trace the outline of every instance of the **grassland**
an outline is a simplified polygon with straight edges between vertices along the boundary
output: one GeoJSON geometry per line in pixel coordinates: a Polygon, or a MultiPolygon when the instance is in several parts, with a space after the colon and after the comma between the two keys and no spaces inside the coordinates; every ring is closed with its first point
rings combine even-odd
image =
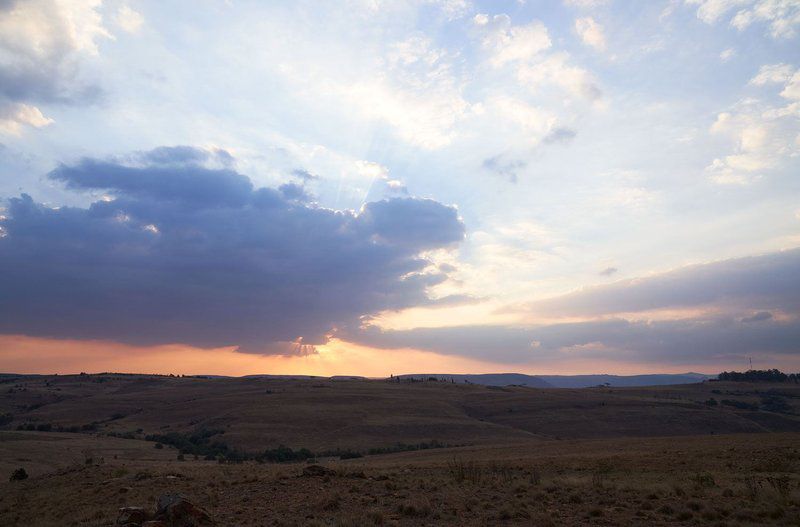
{"type": "Polygon", "coordinates": [[[650,388],[559,390],[508,387],[499,389],[465,384],[273,379],[205,379],[109,375],[23,378],[0,383],[0,414],[8,416],[0,434],[0,471],[24,466],[32,477],[22,481],[0,483],[0,525],[112,525],[120,505],[150,505],[161,492],[180,491],[207,509],[221,525],[800,525],[800,392],[795,385],[719,383],[650,388]],[[320,457],[294,463],[232,462],[222,453],[208,460],[177,448],[144,439],[155,434],[189,437],[201,431],[212,432],[208,442],[224,443],[228,451],[256,454],[283,445],[296,450],[304,447],[320,457]],[[442,447],[371,455],[370,451],[395,451],[398,443],[431,445],[442,447]],[[364,456],[345,460],[329,454],[338,450],[364,456]],[[322,475],[303,474],[311,464],[325,467],[322,475]]]}

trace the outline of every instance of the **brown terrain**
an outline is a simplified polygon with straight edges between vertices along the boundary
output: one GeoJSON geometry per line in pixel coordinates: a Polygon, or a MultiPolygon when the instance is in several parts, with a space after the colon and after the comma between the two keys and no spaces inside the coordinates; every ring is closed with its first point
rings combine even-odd
{"type": "MultiPolygon", "coordinates": [[[[0,520],[0,526],[116,525],[122,507],[141,506],[149,516],[158,515],[156,501],[177,492],[220,525],[800,525],[800,386],[793,383],[708,383],[638,388],[541,389],[432,382],[271,378],[212,379],[106,374],[70,376],[10,376],[0,379],[0,520]],[[25,468],[27,479],[8,481],[17,468],[25,468]]],[[[201,525],[207,520],[167,519],[151,525],[201,525]]]]}

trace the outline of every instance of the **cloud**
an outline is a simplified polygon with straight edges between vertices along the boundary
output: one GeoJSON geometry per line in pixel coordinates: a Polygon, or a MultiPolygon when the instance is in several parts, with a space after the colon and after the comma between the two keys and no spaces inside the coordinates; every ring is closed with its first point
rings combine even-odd
{"type": "Polygon", "coordinates": [[[608,4],[610,0],[564,0],[564,4],[567,6],[582,8],[594,8],[606,5],[608,4]]]}
{"type": "Polygon", "coordinates": [[[38,123],[47,119],[35,104],[46,103],[84,103],[96,98],[100,92],[97,86],[80,81],[78,75],[80,58],[98,54],[96,41],[101,38],[111,38],[110,34],[102,24],[102,18],[98,10],[101,2],[97,0],[30,0],[17,2],[7,2],[0,4],[0,111],[5,115],[3,129],[7,132],[18,134],[23,125],[38,126],[30,122],[30,116],[36,114],[38,123]]]}
{"type": "Polygon", "coordinates": [[[528,165],[525,161],[518,159],[507,159],[501,154],[485,159],[482,164],[483,168],[503,177],[508,179],[511,183],[516,183],[519,170],[523,169],[528,165]]]}
{"type": "Polygon", "coordinates": [[[752,98],[743,100],[728,111],[720,113],[711,128],[712,133],[731,139],[736,144],[734,153],[713,160],[706,170],[712,181],[722,184],[744,184],[751,183],[765,172],[775,169],[800,153],[800,146],[797,142],[797,121],[800,116],[800,73],[792,66],[785,64],[763,65],[748,84],[758,87],[772,87],[777,84],[781,90],[779,96],[788,102],[782,106],[752,98]]]}
{"type": "Polygon", "coordinates": [[[557,143],[566,143],[577,137],[577,132],[569,127],[557,126],[550,130],[550,132],[544,137],[543,141],[550,144],[557,143]]]}
{"type": "Polygon", "coordinates": [[[788,64],[781,63],[779,64],[765,65],[760,68],[756,76],[750,80],[750,84],[758,86],[763,86],[767,84],[780,83],[786,83],[791,79],[794,73],[794,67],[788,64]]]}
{"type": "Polygon", "coordinates": [[[788,322],[764,321],[756,324],[721,318],[656,321],[652,322],[615,319],[531,327],[489,326],[468,326],[403,330],[382,330],[372,327],[352,338],[365,345],[390,349],[408,347],[440,353],[501,362],[550,365],[577,360],[601,360],[671,364],[715,364],[737,362],[750,355],[793,355],[800,352],[800,324],[796,320],[788,322]]]}
{"type": "MultiPolygon", "coordinates": [[[[337,76],[320,80],[326,91],[342,97],[347,104],[364,117],[384,122],[391,126],[400,138],[409,143],[424,149],[435,149],[450,145],[456,134],[456,124],[466,115],[470,104],[462,97],[463,82],[453,71],[452,62],[454,58],[444,50],[435,47],[429,38],[415,36],[391,45],[381,70],[346,83],[337,76]]],[[[307,83],[307,76],[305,72],[301,76],[303,83],[307,83]]]]}
{"type": "Polygon", "coordinates": [[[760,311],[751,316],[742,318],[741,321],[746,323],[749,322],[759,322],[772,319],[773,317],[772,313],[768,311],[760,311]]]}
{"type": "Polygon", "coordinates": [[[510,62],[527,61],[532,59],[552,45],[547,29],[541,21],[534,21],[524,25],[513,25],[509,16],[505,14],[491,16],[484,14],[478,14],[473,19],[474,25],[482,31],[482,46],[491,53],[490,61],[494,66],[499,67],[510,62]]]}
{"type": "MultiPolygon", "coordinates": [[[[544,87],[551,86],[565,90],[571,95],[592,100],[597,99],[602,95],[592,76],[584,69],[571,64],[569,55],[565,52],[549,52],[552,44],[548,31],[542,22],[536,20],[524,25],[513,25],[510,17],[505,14],[490,16],[486,14],[478,14],[473,19],[474,26],[481,39],[481,46],[489,54],[488,61],[495,69],[511,65],[516,71],[518,81],[534,93],[544,87]]],[[[600,43],[597,39],[602,29],[597,26],[587,29],[587,37],[595,39],[594,44],[600,43]]]]}
{"type": "Polygon", "coordinates": [[[305,182],[319,180],[320,178],[319,176],[308,171],[304,169],[296,169],[291,171],[291,175],[300,179],[305,182]]]}
{"type": "Polygon", "coordinates": [[[428,199],[404,198],[368,203],[359,211],[325,209],[305,200],[290,183],[279,190],[255,187],[247,177],[217,164],[229,154],[181,147],[157,149],[108,160],[87,159],[59,166],[48,176],[74,190],[104,194],[87,208],[46,206],[25,195],[10,199],[0,226],[0,333],[59,338],[104,339],[139,345],[177,343],[208,348],[231,346],[258,353],[290,353],[326,341],[328,335],[348,327],[358,327],[362,315],[434,303],[427,289],[446,280],[448,275],[420,254],[426,251],[447,249],[463,240],[464,228],[455,208],[428,199]]]}
{"type": "Polygon", "coordinates": [[[764,23],[768,25],[770,35],[774,38],[791,38],[797,35],[796,26],[800,25],[800,4],[792,0],[685,0],[688,5],[697,5],[697,17],[705,23],[714,24],[731,13],[735,13],[729,20],[729,25],[741,31],[746,29],[755,23],[764,23]]]}
{"type": "Polygon", "coordinates": [[[375,347],[392,348],[408,347],[476,358],[525,363],[568,361],[578,359],[600,359],[668,363],[718,363],[756,354],[792,355],[800,353],[800,273],[800,249],[687,267],[658,275],[593,287],[528,305],[526,311],[552,317],[583,318],[587,320],[575,322],[540,324],[466,326],[388,330],[370,326],[359,333],[348,334],[349,339],[375,347]],[[684,315],[655,317],[647,314],[657,310],[678,310],[694,308],[684,315]]]}
{"type": "Polygon", "coordinates": [[[800,273],[800,248],[789,251],[691,266],[649,277],[622,281],[577,291],[563,296],[531,303],[527,308],[532,312],[554,316],[594,316],[655,310],[694,307],[718,304],[722,307],[742,309],[780,309],[792,312],[800,312],[800,282],[796,278],[800,273]]]}
{"type": "Polygon", "coordinates": [[[20,135],[24,126],[29,126],[35,128],[40,128],[51,124],[53,120],[44,116],[37,107],[21,103],[10,103],[0,107],[0,133],[14,135],[20,135]]]}
{"type": "Polygon", "coordinates": [[[124,31],[133,34],[138,33],[144,23],[144,18],[140,13],[134,10],[128,4],[124,4],[120,6],[114,19],[116,24],[124,31]]]}
{"type": "Polygon", "coordinates": [[[612,275],[617,273],[618,269],[615,267],[608,267],[604,269],[598,273],[602,276],[612,276],[612,275]]]}
{"type": "Polygon", "coordinates": [[[583,42],[599,51],[604,51],[606,47],[606,42],[603,27],[592,18],[589,17],[580,18],[575,20],[575,29],[583,42]]]}
{"type": "Polygon", "coordinates": [[[727,62],[731,60],[736,54],[736,50],[732,48],[727,48],[721,52],[720,53],[719,57],[722,62],[727,62]]]}
{"type": "Polygon", "coordinates": [[[586,99],[590,101],[599,100],[602,96],[602,92],[589,72],[580,67],[572,65],[569,61],[569,55],[563,51],[551,55],[537,63],[520,66],[518,73],[518,79],[534,91],[547,86],[555,86],[578,98],[586,99]]]}

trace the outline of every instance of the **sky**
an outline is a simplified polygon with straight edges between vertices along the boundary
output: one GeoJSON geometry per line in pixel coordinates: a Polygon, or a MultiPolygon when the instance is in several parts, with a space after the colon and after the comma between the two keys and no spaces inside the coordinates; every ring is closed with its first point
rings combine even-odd
{"type": "Polygon", "coordinates": [[[57,373],[110,371],[239,375],[256,373],[383,376],[388,374],[514,372],[539,374],[701,372],[754,368],[800,369],[800,0],[495,0],[211,1],[186,4],[128,0],[0,0],[0,372],[57,373]]]}

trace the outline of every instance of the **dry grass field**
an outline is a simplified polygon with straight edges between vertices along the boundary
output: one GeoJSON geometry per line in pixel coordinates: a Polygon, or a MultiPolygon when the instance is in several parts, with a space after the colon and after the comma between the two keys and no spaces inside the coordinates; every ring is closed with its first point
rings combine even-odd
{"type": "Polygon", "coordinates": [[[206,509],[220,525],[800,525],[800,391],[794,385],[718,383],[649,388],[563,390],[428,383],[278,379],[208,379],[109,375],[17,378],[0,384],[0,413],[6,417],[0,436],[0,469],[8,473],[23,466],[31,476],[26,480],[0,482],[0,526],[113,525],[120,506],[151,506],[161,493],[178,491],[206,509]],[[249,459],[235,464],[231,451],[252,455],[280,446],[310,449],[316,457],[282,464],[249,459]],[[194,440],[184,445],[183,461],[176,445],[144,439],[153,436],[194,440]],[[397,443],[438,447],[405,451],[397,443]],[[345,459],[332,455],[336,449],[359,458],[345,459]],[[209,445],[225,443],[227,451],[209,445]]]}

